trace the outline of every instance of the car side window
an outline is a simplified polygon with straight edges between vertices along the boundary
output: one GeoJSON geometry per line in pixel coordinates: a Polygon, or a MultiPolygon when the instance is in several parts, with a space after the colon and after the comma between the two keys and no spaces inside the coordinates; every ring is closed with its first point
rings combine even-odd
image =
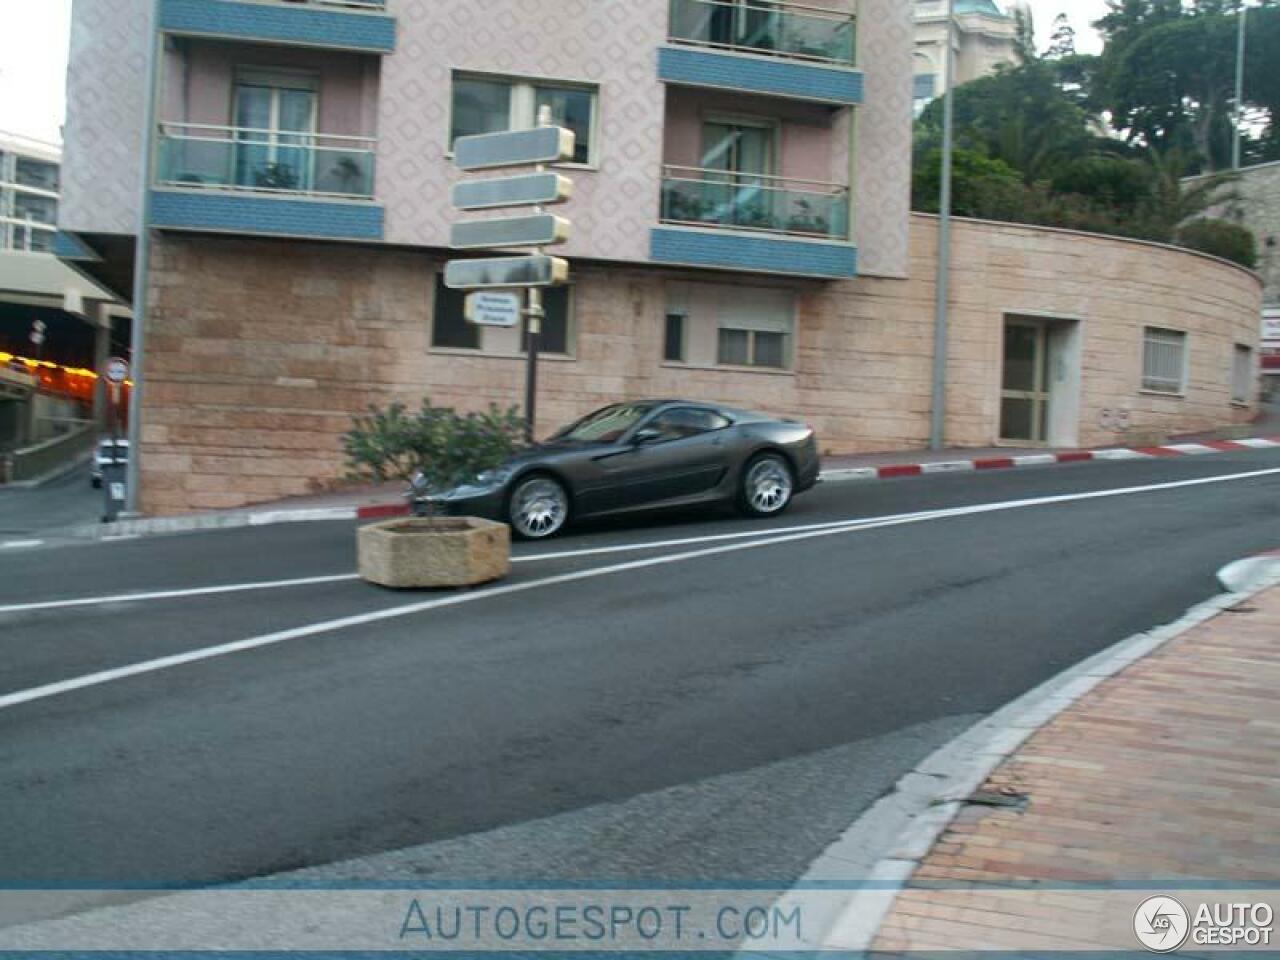
{"type": "Polygon", "coordinates": [[[646,426],[659,432],[663,440],[681,439],[722,429],[730,425],[730,421],[725,417],[711,410],[698,408],[675,408],[660,413],[646,426]]]}

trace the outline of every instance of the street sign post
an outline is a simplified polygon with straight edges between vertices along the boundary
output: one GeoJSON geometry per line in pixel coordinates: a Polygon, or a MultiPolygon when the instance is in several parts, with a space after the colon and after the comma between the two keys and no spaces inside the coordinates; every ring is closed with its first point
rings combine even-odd
{"type": "Polygon", "coordinates": [[[459,210],[479,210],[535,204],[551,205],[567,201],[572,195],[573,181],[567,177],[554,173],[546,172],[481,180],[460,182],[453,187],[453,205],[459,210]]]}
{"type": "Polygon", "coordinates": [[[522,216],[463,222],[454,224],[451,229],[451,246],[456,249],[488,249],[514,247],[536,247],[564,243],[569,239],[570,225],[569,220],[549,214],[536,214],[522,216]]]}
{"type": "Polygon", "coordinates": [[[104,374],[109,383],[122,384],[128,379],[129,366],[127,361],[119,357],[113,357],[108,360],[104,374]]]}
{"type": "Polygon", "coordinates": [[[466,290],[512,288],[535,288],[560,285],[568,281],[569,263],[563,259],[542,254],[525,256],[451,261],[446,265],[445,284],[449,288],[466,290]]]}
{"type": "Polygon", "coordinates": [[[451,229],[451,245],[457,249],[491,249],[520,248],[532,251],[516,257],[450,261],[445,268],[445,286],[474,292],[466,300],[466,320],[482,325],[513,326],[518,322],[518,294],[508,292],[513,288],[527,290],[526,325],[527,364],[525,410],[527,440],[533,441],[536,402],[538,348],[543,316],[542,288],[568,282],[569,262],[543,253],[543,247],[566,242],[570,232],[570,221],[546,213],[542,206],[566,201],[572,194],[572,180],[544,169],[544,165],[572,159],[577,141],[573,131],[553,125],[550,106],[539,109],[538,126],[532,129],[459,138],[454,145],[454,161],[459,170],[470,171],[533,165],[532,173],[459,183],[453,189],[453,203],[460,211],[533,206],[532,214],[457,223],[451,229]]]}
{"type": "Polygon", "coordinates": [[[549,124],[525,130],[461,137],[454,142],[454,157],[456,166],[461,170],[470,171],[537,164],[554,163],[572,159],[577,139],[573,131],[549,124]]]}
{"type": "Polygon", "coordinates": [[[518,292],[497,292],[479,291],[468,294],[465,300],[465,319],[469,322],[477,325],[503,327],[514,327],[520,322],[522,299],[518,292]]]}
{"type": "MultiPolygon", "coordinates": [[[[129,378],[129,363],[121,357],[112,357],[107,362],[102,375],[107,383],[109,400],[108,411],[111,446],[111,460],[102,465],[103,485],[105,492],[103,522],[113,522],[125,507],[127,499],[127,461],[123,462],[119,459],[118,433],[121,387],[129,378]]],[[[135,451],[130,451],[131,457],[135,451]]]]}

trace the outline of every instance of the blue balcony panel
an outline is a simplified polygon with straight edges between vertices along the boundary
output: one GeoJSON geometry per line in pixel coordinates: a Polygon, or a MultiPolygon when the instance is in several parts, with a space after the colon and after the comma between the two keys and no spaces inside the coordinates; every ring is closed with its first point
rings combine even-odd
{"type": "Polygon", "coordinates": [[[240,0],[161,0],[160,27],[163,31],[180,34],[219,37],[390,54],[396,47],[396,20],[387,14],[338,9],[324,9],[298,4],[247,2],[240,0]]]}
{"type": "Polygon", "coordinates": [[[55,235],[52,252],[61,260],[70,261],[99,262],[102,258],[93,250],[74,232],[59,230],[55,235]]]}
{"type": "Polygon", "coordinates": [[[824,241],[744,233],[713,229],[660,226],[651,231],[651,260],[662,263],[829,279],[846,279],[857,276],[857,249],[852,243],[824,241]]]}
{"type": "Polygon", "coordinates": [[[248,196],[208,191],[155,189],[151,196],[151,224],[159,228],[304,238],[367,240],[381,240],[384,235],[384,211],[382,206],[368,202],[291,198],[283,196],[248,196]]]}
{"type": "Polygon", "coordinates": [[[669,46],[659,49],[659,78],[665,82],[681,85],[733,90],[847,106],[863,102],[863,73],[856,69],[753,54],[669,46]]]}

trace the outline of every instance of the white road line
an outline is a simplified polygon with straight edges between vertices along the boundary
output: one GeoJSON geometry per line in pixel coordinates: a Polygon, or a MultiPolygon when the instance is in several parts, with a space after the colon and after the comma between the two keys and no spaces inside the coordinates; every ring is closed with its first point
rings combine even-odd
{"type": "Polygon", "coordinates": [[[35,547],[42,545],[45,541],[41,539],[29,539],[25,540],[18,540],[6,541],[0,544],[0,549],[14,549],[35,547]]]}
{"type": "Polygon", "coordinates": [[[322,584],[354,579],[357,574],[340,574],[275,581],[242,583],[195,588],[187,588],[126,594],[54,600],[0,606],[0,614],[15,613],[140,601],[157,600],[225,594],[276,588],[322,584]]]}
{"type": "Polygon", "coordinates": [[[1202,486],[1280,475],[1280,467],[1244,473],[1132,487],[952,508],[887,519],[796,533],[625,562],[442,597],[341,618],[333,619],[92,673],[0,696],[0,709],[58,696],[66,693],[140,675],[290,641],[496,597],[503,597],[553,586],[642,569],[817,538],[956,517],[1202,486]]]}

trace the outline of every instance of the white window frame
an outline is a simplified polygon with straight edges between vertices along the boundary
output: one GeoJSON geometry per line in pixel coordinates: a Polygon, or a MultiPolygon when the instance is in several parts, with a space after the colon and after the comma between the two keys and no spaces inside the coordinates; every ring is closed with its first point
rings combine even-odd
{"type": "Polygon", "coordinates": [[[509,130],[529,129],[537,125],[536,88],[540,86],[554,86],[581,90],[591,95],[590,138],[587,162],[565,161],[555,166],[597,171],[599,163],[601,85],[593,82],[542,77],[487,73],[482,71],[454,70],[451,74],[445,137],[445,157],[453,158],[454,90],[458,79],[505,83],[511,86],[508,126],[509,130]]]}
{"type": "Polygon", "coordinates": [[[1248,405],[1256,388],[1257,379],[1254,348],[1246,344],[1234,343],[1231,355],[1231,402],[1236,405],[1248,405]],[[1245,359],[1242,367],[1241,357],[1245,359]]]}
{"type": "MultiPolygon", "coordinates": [[[[1152,325],[1144,325],[1142,329],[1139,392],[1143,393],[1169,397],[1185,397],[1189,376],[1190,338],[1187,331],[1175,328],[1152,325]],[[1152,334],[1161,335],[1173,335],[1181,349],[1179,369],[1179,381],[1173,389],[1156,384],[1161,378],[1150,375],[1147,366],[1147,350],[1152,334]]],[[[1164,345],[1171,345],[1171,340],[1165,340],[1164,345]]]]}
{"type": "Polygon", "coordinates": [[[722,324],[717,327],[717,343],[716,366],[728,369],[742,369],[776,371],[791,371],[793,364],[793,344],[794,332],[769,331],[746,327],[738,327],[727,324],[722,324]],[[719,353],[719,335],[721,331],[730,331],[748,334],[748,358],[745,364],[728,363],[721,361],[719,353]],[[777,335],[783,337],[782,358],[783,362],[780,366],[768,364],[760,364],[756,362],[757,348],[757,335],[763,333],[777,335]]]}

